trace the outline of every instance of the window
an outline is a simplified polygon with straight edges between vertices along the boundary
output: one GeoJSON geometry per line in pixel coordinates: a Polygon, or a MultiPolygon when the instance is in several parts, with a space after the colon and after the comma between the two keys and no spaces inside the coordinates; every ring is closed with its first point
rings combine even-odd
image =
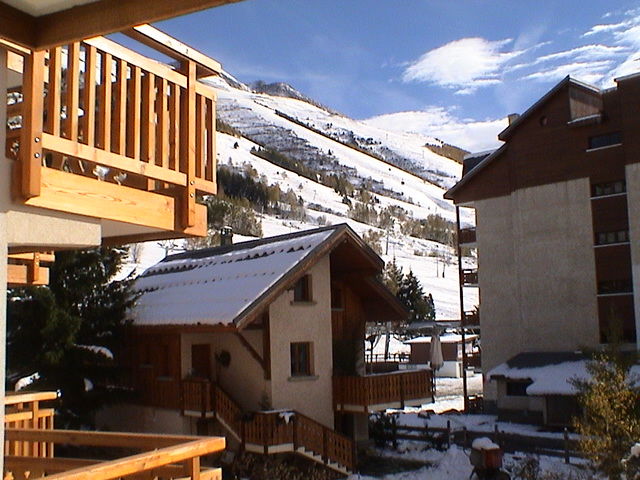
{"type": "Polygon", "coordinates": [[[308,302],[312,301],[311,288],[311,275],[306,275],[301,278],[298,281],[294,286],[294,297],[293,302],[308,302]]]}
{"type": "Polygon", "coordinates": [[[604,245],[620,243],[629,243],[629,234],[628,230],[618,230],[620,231],[604,232],[600,232],[596,234],[596,245],[604,245]]]}
{"type": "Polygon", "coordinates": [[[310,342],[296,342],[290,344],[291,366],[291,377],[304,376],[312,376],[312,371],[311,358],[312,350],[310,342]]]}
{"type": "Polygon", "coordinates": [[[626,184],[625,180],[620,180],[616,181],[594,184],[591,186],[592,190],[592,196],[595,197],[610,195],[625,193],[626,191],[626,184]]]}
{"type": "Polygon", "coordinates": [[[524,381],[506,381],[506,396],[527,396],[526,388],[533,382],[526,380],[524,381]]]}
{"type": "Polygon", "coordinates": [[[618,279],[616,280],[610,280],[602,281],[598,282],[598,294],[604,295],[608,294],[631,293],[633,292],[633,284],[631,279],[618,279]]]}
{"type": "Polygon", "coordinates": [[[611,132],[611,133],[589,137],[588,144],[588,149],[593,149],[600,148],[608,146],[621,144],[622,142],[621,132],[611,132]]]}

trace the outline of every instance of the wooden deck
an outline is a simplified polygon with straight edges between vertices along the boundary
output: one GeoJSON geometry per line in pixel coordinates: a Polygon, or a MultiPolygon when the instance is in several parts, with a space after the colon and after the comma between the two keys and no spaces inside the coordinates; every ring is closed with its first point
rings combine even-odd
{"type": "Polygon", "coordinates": [[[108,480],[126,478],[136,478],[221,480],[221,471],[217,468],[204,468],[200,465],[202,456],[221,451],[225,448],[225,439],[220,437],[204,437],[63,430],[54,430],[53,425],[53,409],[43,408],[40,403],[57,398],[54,392],[32,393],[8,395],[5,399],[5,423],[6,433],[4,451],[4,479],[44,478],[59,480],[108,480]],[[54,449],[57,443],[81,448],[77,451],[100,452],[101,458],[70,458],[57,456],[54,449]],[[123,451],[132,453],[123,457],[123,451]]]}
{"type": "Polygon", "coordinates": [[[372,412],[384,410],[388,408],[403,408],[409,405],[417,405],[433,402],[433,378],[430,370],[409,370],[384,374],[350,377],[334,377],[333,382],[335,411],[352,412],[372,412]]]}
{"type": "Polygon", "coordinates": [[[14,190],[17,198],[27,205],[120,222],[154,229],[146,236],[159,238],[206,234],[206,208],[196,202],[196,194],[216,194],[215,106],[217,97],[213,89],[196,80],[196,62],[185,58],[178,70],[138,54],[106,38],[97,37],[42,51],[19,50],[10,53],[21,58],[11,63],[22,75],[22,85],[8,90],[6,156],[14,160],[14,190]]]}

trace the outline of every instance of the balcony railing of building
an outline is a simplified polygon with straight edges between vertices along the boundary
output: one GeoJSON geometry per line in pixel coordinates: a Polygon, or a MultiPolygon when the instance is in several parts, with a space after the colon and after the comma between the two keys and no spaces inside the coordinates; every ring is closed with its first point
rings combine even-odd
{"type": "Polygon", "coordinates": [[[352,472],[355,467],[355,446],[352,440],[298,412],[285,410],[272,411],[244,412],[236,402],[217,385],[207,380],[185,379],[182,383],[182,410],[184,414],[202,417],[214,417],[249,451],[264,454],[287,452],[293,452],[303,455],[332,469],[342,473],[352,472]]]}
{"type": "Polygon", "coordinates": [[[40,402],[55,399],[56,393],[45,392],[10,395],[5,398],[5,422],[6,434],[4,452],[4,478],[42,478],[60,480],[78,480],[88,478],[95,480],[106,480],[126,478],[189,479],[221,480],[221,470],[216,468],[204,468],[200,465],[202,456],[221,451],[225,448],[225,439],[220,437],[204,437],[62,430],[53,430],[53,410],[41,408],[40,402]],[[55,455],[55,444],[63,444],[78,447],[99,447],[101,456],[107,454],[107,449],[114,449],[108,460],[85,458],[63,458],[55,455]],[[126,457],[121,457],[123,451],[143,451],[126,457]]]}
{"type": "Polygon", "coordinates": [[[42,265],[53,263],[55,259],[53,252],[35,252],[33,253],[23,253],[9,254],[8,261],[7,282],[9,287],[16,287],[30,285],[47,285],[49,281],[49,268],[42,265]]]}
{"type": "Polygon", "coordinates": [[[476,244],[476,227],[470,227],[466,228],[460,228],[460,237],[459,241],[460,245],[471,246],[476,244]]]}
{"type": "Polygon", "coordinates": [[[478,270],[476,269],[464,269],[462,270],[463,280],[463,285],[466,286],[477,286],[478,284],[478,270]]]}
{"type": "Polygon", "coordinates": [[[430,370],[414,370],[410,371],[399,371],[394,373],[347,377],[334,377],[333,384],[335,410],[349,412],[373,412],[383,410],[387,408],[402,408],[408,405],[416,405],[433,402],[433,378],[430,370]]]}
{"type": "Polygon", "coordinates": [[[8,90],[6,156],[15,160],[14,193],[24,204],[148,227],[165,232],[200,235],[206,234],[206,208],[195,201],[198,193],[211,194],[216,192],[215,112],[216,94],[211,88],[196,80],[196,62],[185,59],[178,70],[138,54],[106,38],[98,37],[44,51],[17,51],[22,60],[13,62],[14,68],[22,69],[22,85],[8,90]]]}

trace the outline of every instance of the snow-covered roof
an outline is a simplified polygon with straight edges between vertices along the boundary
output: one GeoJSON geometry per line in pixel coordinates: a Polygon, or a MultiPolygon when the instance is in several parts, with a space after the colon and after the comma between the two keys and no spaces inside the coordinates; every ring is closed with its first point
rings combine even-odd
{"type": "MultiPolygon", "coordinates": [[[[343,224],[225,246],[199,250],[171,256],[145,271],[136,282],[134,288],[142,294],[137,303],[134,313],[134,324],[139,326],[176,325],[238,325],[244,315],[266,295],[280,288],[288,288],[292,276],[317,253],[331,250],[333,244],[346,233],[352,238],[358,238],[349,227],[343,224]]],[[[380,262],[380,258],[372,254],[380,262]]]]}
{"type": "MultiPolygon", "coordinates": [[[[458,343],[462,342],[462,336],[458,334],[449,333],[445,333],[440,335],[440,339],[441,343],[458,343]]],[[[417,337],[409,340],[403,343],[410,344],[414,344],[431,343],[431,336],[424,336],[420,337],[417,337]]],[[[471,334],[469,335],[465,335],[465,341],[468,342],[472,341],[478,338],[479,336],[475,334],[471,334]]]]}
{"type": "MultiPolygon", "coordinates": [[[[533,396],[556,395],[575,395],[577,391],[570,381],[574,379],[583,381],[588,380],[590,376],[586,368],[589,357],[585,354],[577,352],[527,352],[518,355],[489,371],[488,375],[490,379],[524,380],[533,382],[526,389],[527,394],[533,396]]],[[[631,371],[635,376],[640,372],[640,366],[634,366],[631,371]]]]}

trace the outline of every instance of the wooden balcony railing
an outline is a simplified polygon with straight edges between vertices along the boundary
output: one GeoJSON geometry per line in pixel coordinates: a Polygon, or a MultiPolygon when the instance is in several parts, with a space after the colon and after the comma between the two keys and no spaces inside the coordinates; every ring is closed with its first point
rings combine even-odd
{"type": "Polygon", "coordinates": [[[219,421],[240,441],[248,451],[266,454],[291,451],[307,456],[343,473],[353,471],[355,467],[355,457],[354,442],[350,439],[298,412],[292,411],[244,412],[235,401],[214,383],[195,379],[184,379],[182,390],[182,412],[205,416],[212,412],[219,421]]]}
{"type": "Polygon", "coordinates": [[[16,287],[30,285],[47,285],[49,282],[49,269],[41,264],[52,263],[55,259],[53,252],[36,253],[8,254],[8,263],[7,282],[9,287],[16,287]]]}
{"type": "Polygon", "coordinates": [[[462,271],[463,279],[463,285],[468,286],[477,286],[478,284],[478,270],[476,269],[465,269],[462,271]]]}
{"type": "MultiPolygon", "coordinates": [[[[77,480],[89,478],[97,480],[107,480],[125,478],[144,478],[171,479],[175,478],[219,480],[221,476],[220,469],[201,468],[199,457],[223,450],[225,446],[225,438],[215,437],[204,438],[183,436],[61,430],[53,430],[53,410],[42,408],[40,402],[56,399],[56,392],[37,392],[39,393],[11,394],[5,398],[5,415],[4,478],[43,478],[59,480],[77,480]],[[55,455],[54,444],[63,444],[75,447],[98,447],[101,455],[112,457],[108,461],[89,458],[66,458],[55,455]],[[121,458],[123,451],[142,452],[121,458]],[[108,454],[109,447],[115,449],[115,453],[108,454]]],[[[95,453],[96,448],[85,450],[95,453]]]]}
{"type": "Polygon", "coordinates": [[[460,229],[460,237],[459,241],[460,245],[468,245],[476,243],[476,227],[470,227],[468,228],[464,228],[460,229]]]}
{"type": "Polygon", "coordinates": [[[140,55],[105,38],[97,37],[46,51],[24,53],[23,86],[10,91],[8,111],[7,156],[16,160],[17,193],[25,204],[148,227],[163,231],[202,235],[206,234],[206,212],[204,206],[196,204],[196,193],[216,193],[215,111],[216,97],[214,90],[196,80],[196,63],[185,59],[178,70],[140,55]]]}
{"type": "Polygon", "coordinates": [[[430,370],[413,370],[383,374],[354,377],[334,377],[333,382],[335,407],[337,411],[366,412],[379,411],[388,408],[400,408],[412,404],[416,405],[433,401],[433,379],[430,370]]]}

